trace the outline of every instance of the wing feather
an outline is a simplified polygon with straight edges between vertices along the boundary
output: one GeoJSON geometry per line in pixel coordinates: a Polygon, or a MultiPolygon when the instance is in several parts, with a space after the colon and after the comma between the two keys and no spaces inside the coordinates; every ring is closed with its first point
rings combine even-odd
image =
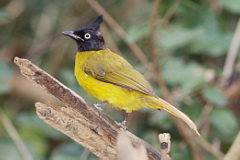
{"type": "Polygon", "coordinates": [[[100,51],[96,51],[96,53],[88,57],[86,61],[83,65],[84,72],[89,75],[99,80],[104,82],[109,83],[125,88],[132,90],[138,91],[148,95],[154,96],[155,95],[150,85],[141,74],[137,71],[125,60],[120,56],[107,50],[102,50],[100,51]]]}

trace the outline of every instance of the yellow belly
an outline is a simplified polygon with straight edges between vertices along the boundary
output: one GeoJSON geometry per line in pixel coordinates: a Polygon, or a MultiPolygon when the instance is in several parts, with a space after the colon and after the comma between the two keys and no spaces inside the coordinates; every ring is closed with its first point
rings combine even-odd
{"type": "Polygon", "coordinates": [[[108,83],[100,81],[88,75],[83,71],[82,66],[82,65],[90,54],[94,54],[95,51],[84,53],[85,52],[77,53],[76,57],[75,66],[75,75],[79,84],[82,86],[85,91],[93,97],[101,101],[106,101],[114,107],[116,108],[125,110],[126,112],[130,112],[134,110],[138,110],[144,106],[142,103],[142,99],[140,98],[143,94],[133,90],[131,90],[124,88],[108,83]]]}

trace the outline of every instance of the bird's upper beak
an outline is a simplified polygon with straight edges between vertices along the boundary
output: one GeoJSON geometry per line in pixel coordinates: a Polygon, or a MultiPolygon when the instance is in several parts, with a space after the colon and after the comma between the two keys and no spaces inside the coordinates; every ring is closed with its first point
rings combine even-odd
{"type": "Polygon", "coordinates": [[[74,34],[74,32],[72,31],[65,31],[61,33],[64,35],[69,36],[73,36],[74,34]]]}
{"type": "Polygon", "coordinates": [[[63,32],[62,33],[62,34],[70,37],[76,40],[80,40],[84,41],[81,37],[75,34],[74,35],[74,31],[65,31],[63,32]]]}

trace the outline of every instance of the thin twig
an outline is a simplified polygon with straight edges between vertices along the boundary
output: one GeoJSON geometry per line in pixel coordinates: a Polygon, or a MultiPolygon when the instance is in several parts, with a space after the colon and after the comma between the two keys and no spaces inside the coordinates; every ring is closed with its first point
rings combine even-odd
{"type": "Polygon", "coordinates": [[[163,16],[161,24],[161,27],[166,28],[166,27],[168,24],[170,20],[178,6],[181,2],[183,0],[177,0],[173,1],[173,3],[169,9],[168,9],[167,13],[163,16]]]}
{"type": "Polygon", "coordinates": [[[239,49],[240,43],[240,18],[239,18],[237,26],[234,34],[232,40],[227,56],[225,62],[223,72],[223,78],[226,79],[227,79],[232,75],[234,63],[235,60],[239,49]]]}
{"type": "Polygon", "coordinates": [[[240,130],[237,136],[231,146],[229,150],[226,155],[225,154],[224,160],[239,160],[240,158],[240,154],[239,150],[240,146],[240,130]]]}
{"type": "Polygon", "coordinates": [[[16,146],[22,156],[24,160],[31,160],[33,159],[31,155],[27,149],[24,143],[17,132],[17,131],[11,122],[8,118],[6,114],[2,111],[1,116],[2,121],[3,125],[12,139],[16,146]]]}
{"type": "Polygon", "coordinates": [[[11,22],[19,16],[21,15],[21,14],[24,10],[25,9],[24,2],[23,0],[11,0],[8,5],[4,8],[1,8],[1,10],[6,12],[7,14],[8,12],[9,18],[0,18],[0,26],[7,24],[11,22]]]}
{"type": "Polygon", "coordinates": [[[159,70],[159,62],[158,55],[157,50],[156,52],[154,45],[155,47],[154,41],[155,43],[155,36],[154,38],[155,32],[155,30],[157,22],[158,16],[159,6],[161,1],[159,0],[155,0],[153,5],[153,9],[152,14],[150,20],[150,30],[148,40],[149,40],[148,43],[148,48],[150,55],[151,55],[154,69],[157,73],[159,70]]]}
{"type": "Polygon", "coordinates": [[[214,108],[215,107],[211,104],[207,103],[206,106],[205,104],[201,113],[201,119],[197,120],[199,121],[195,123],[199,124],[197,125],[200,126],[207,122],[209,117],[209,115],[214,108]]]}
{"type": "Polygon", "coordinates": [[[80,160],[87,160],[87,159],[91,152],[87,149],[85,148],[82,153],[80,157],[80,160]]]}
{"type": "MultiPolygon", "coordinates": [[[[201,128],[203,131],[202,136],[206,135],[207,133],[206,134],[206,129],[204,128],[209,128],[209,123],[208,119],[209,115],[214,108],[214,106],[210,104],[206,104],[204,107],[204,108],[200,117],[202,117],[198,122],[199,126],[201,126],[201,128]]],[[[213,146],[215,145],[212,145],[204,139],[202,138],[198,138],[197,140],[198,144],[200,144],[203,149],[208,152],[215,156],[215,157],[219,159],[223,159],[224,154],[216,147],[213,146]]]]}
{"type": "Polygon", "coordinates": [[[201,146],[206,151],[210,153],[219,159],[223,159],[224,155],[223,153],[216,148],[214,147],[208,142],[204,139],[203,138],[199,138],[197,141],[201,146]]]}
{"type": "Polygon", "coordinates": [[[155,0],[154,3],[153,8],[154,6],[153,11],[150,20],[150,30],[148,40],[149,38],[149,47],[148,47],[150,55],[151,55],[153,64],[153,72],[154,72],[153,76],[154,78],[157,82],[164,97],[170,97],[170,94],[166,86],[165,82],[163,78],[160,70],[159,69],[159,63],[158,54],[156,50],[155,51],[155,46],[154,44],[155,40],[154,38],[156,25],[158,17],[158,13],[159,7],[161,1],[159,0],[155,0]]]}

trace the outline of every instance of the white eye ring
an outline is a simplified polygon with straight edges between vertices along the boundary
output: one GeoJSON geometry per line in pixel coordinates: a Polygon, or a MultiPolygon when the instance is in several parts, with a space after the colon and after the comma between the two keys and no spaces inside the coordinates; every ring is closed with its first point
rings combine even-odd
{"type": "Polygon", "coordinates": [[[88,33],[87,32],[84,36],[85,39],[90,39],[91,37],[92,36],[88,33]]]}

